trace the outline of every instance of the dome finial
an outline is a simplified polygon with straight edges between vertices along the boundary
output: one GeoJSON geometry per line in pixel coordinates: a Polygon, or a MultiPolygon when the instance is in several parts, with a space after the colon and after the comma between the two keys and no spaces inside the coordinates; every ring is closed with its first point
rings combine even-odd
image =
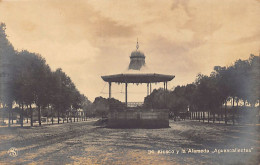
{"type": "Polygon", "coordinates": [[[138,41],[138,37],[137,40],[136,50],[138,50],[139,46],[138,41]]]}

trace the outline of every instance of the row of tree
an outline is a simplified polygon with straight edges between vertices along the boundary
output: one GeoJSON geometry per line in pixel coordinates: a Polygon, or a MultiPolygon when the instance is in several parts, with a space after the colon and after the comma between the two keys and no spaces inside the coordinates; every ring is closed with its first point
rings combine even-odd
{"type": "Polygon", "coordinates": [[[32,106],[37,108],[38,112],[38,121],[41,126],[41,109],[48,107],[52,113],[56,113],[59,121],[60,116],[66,116],[70,112],[83,108],[86,110],[90,103],[86,96],[81,95],[68,75],[59,68],[55,71],[51,71],[49,66],[43,57],[38,54],[29,52],[28,50],[16,51],[12,45],[8,40],[5,31],[5,24],[1,23],[0,26],[0,84],[0,102],[3,107],[7,107],[9,110],[9,127],[10,125],[10,113],[13,104],[18,104],[21,110],[20,115],[21,126],[23,126],[23,120],[24,108],[26,107],[30,108],[31,118],[31,126],[33,126],[33,110],[32,106]]]}
{"type": "Polygon", "coordinates": [[[144,105],[148,107],[161,108],[169,108],[173,112],[177,113],[181,111],[187,111],[188,108],[191,112],[204,111],[210,112],[214,114],[223,111],[223,107],[227,108],[227,104],[228,104],[230,100],[232,107],[233,107],[243,102],[243,106],[248,106],[255,107],[257,104],[259,108],[260,88],[260,60],[259,56],[250,55],[249,59],[245,60],[238,60],[230,66],[226,67],[215,66],[213,71],[210,76],[198,74],[196,79],[193,83],[182,86],[178,86],[172,91],[164,91],[163,89],[155,90],[150,95],[145,98],[144,105]]]}

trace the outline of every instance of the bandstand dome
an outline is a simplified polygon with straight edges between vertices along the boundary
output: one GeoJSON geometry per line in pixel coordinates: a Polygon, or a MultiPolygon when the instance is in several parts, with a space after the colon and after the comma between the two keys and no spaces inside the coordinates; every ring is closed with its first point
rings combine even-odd
{"type": "Polygon", "coordinates": [[[141,52],[137,50],[135,52],[134,50],[131,54],[130,59],[130,63],[128,69],[129,70],[139,70],[145,66],[145,57],[144,53],[141,52]]]}
{"type": "Polygon", "coordinates": [[[121,74],[117,74],[102,76],[101,77],[105,82],[126,83],[149,83],[166,82],[170,81],[175,77],[174,75],[170,75],[160,74],[157,72],[151,71],[151,69],[147,67],[145,61],[145,57],[144,53],[138,50],[139,46],[137,40],[136,50],[132,52],[130,58],[130,62],[127,71],[121,72],[121,74]]]}

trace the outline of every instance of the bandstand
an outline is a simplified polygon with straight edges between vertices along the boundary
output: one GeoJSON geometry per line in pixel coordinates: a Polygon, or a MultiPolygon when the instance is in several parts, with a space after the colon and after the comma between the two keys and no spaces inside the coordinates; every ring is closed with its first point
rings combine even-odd
{"type": "Polygon", "coordinates": [[[112,83],[125,84],[125,108],[121,110],[115,110],[111,109],[108,116],[108,127],[119,128],[160,128],[169,127],[168,110],[166,109],[146,109],[142,107],[133,109],[129,107],[128,100],[128,84],[132,83],[135,84],[147,84],[147,95],[151,94],[152,90],[152,83],[164,83],[164,90],[167,90],[167,83],[172,80],[176,76],[172,75],[168,75],[155,73],[144,73],[140,71],[146,67],[145,60],[145,56],[142,52],[138,50],[139,46],[137,40],[136,50],[131,53],[130,59],[130,63],[128,69],[130,72],[135,70],[135,73],[127,73],[117,74],[111,75],[101,76],[102,79],[109,84],[109,98],[113,97],[112,96],[112,83]]]}

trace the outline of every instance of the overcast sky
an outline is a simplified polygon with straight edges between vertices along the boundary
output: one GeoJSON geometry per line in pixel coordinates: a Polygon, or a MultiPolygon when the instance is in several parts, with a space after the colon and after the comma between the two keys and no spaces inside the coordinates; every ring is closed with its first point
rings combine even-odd
{"type": "MultiPolygon", "coordinates": [[[[193,82],[198,73],[209,74],[216,65],[226,66],[238,59],[247,59],[251,53],[258,55],[260,50],[260,0],[254,0],[155,0],[123,0],[95,0],[91,1],[69,0],[0,0],[0,21],[6,24],[10,42],[19,50],[26,49],[31,52],[36,52],[42,55],[53,70],[60,67],[69,75],[79,90],[83,93],[92,101],[98,96],[108,97],[108,87],[99,76],[124,72],[129,64],[131,51],[135,50],[137,36],[139,40],[140,49],[146,56],[146,65],[159,73],[175,75],[177,77],[169,83],[169,88],[193,82]]],[[[129,85],[129,101],[142,101],[146,93],[146,85],[139,86],[129,85]]],[[[124,89],[122,85],[112,84],[113,97],[124,101],[124,89]]],[[[160,88],[164,84],[160,84],[152,87],[160,88]]]]}

